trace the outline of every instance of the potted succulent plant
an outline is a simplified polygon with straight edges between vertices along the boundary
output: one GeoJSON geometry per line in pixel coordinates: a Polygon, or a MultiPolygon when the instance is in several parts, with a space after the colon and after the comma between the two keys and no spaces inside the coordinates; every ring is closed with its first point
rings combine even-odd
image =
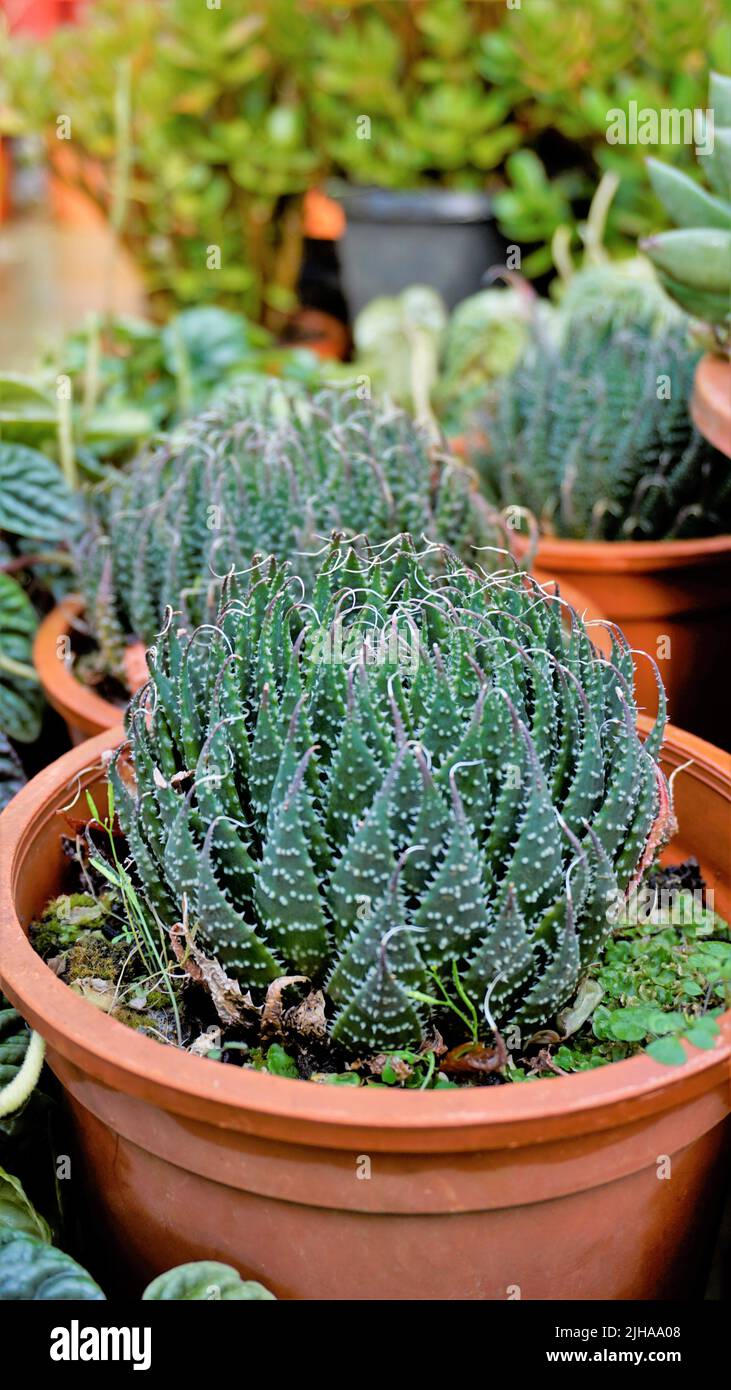
{"type": "Polygon", "coordinates": [[[515,284],[505,288],[486,288],[462,301],[450,316],[440,295],[428,286],[413,284],[397,296],[380,295],[366,305],[353,323],[354,362],[340,368],[340,375],[366,373],[376,395],[386,395],[438,434],[439,426],[446,433],[451,450],[462,457],[467,452],[462,430],[494,379],[512,370],[531,338],[537,323],[549,323],[556,312],[551,305],[539,299],[528,282],[509,274],[515,284]]]}
{"type": "Polygon", "coordinates": [[[488,266],[503,259],[503,242],[495,226],[492,197],[486,190],[487,175],[520,140],[519,126],[509,119],[511,94],[488,89],[481,71],[481,37],[494,23],[494,16],[456,0],[439,0],[428,8],[368,5],[344,16],[334,15],[314,31],[310,98],[315,136],[327,157],[333,179],[329,189],[345,210],[346,228],[337,245],[351,318],[378,295],[396,295],[417,280],[440,292],[450,308],[477,289],[488,266]]]}
{"type": "Polygon", "coordinates": [[[37,625],[37,611],[46,612],[55,599],[58,605],[40,640],[51,651],[58,680],[57,703],[77,735],[96,731],[118,720],[118,711],[90,687],[82,693],[64,662],[70,629],[80,626],[80,604],[69,595],[69,544],[78,530],[82,515],[82,487],[103,478],[159,429],[169,428],[196,410],[229,380],[245,373],[268,373],[317,382],[316,359],[308,352],[279,348],[269,333],[248,323],[243,316],[210,306],[179,312],[161,329],[143,320],[90,318],[85,325],[49,350],[31,376],[7,373],[0,378],[0,729],[10,737],[29,743],[38,737],[42,705],[41,693],[32,664],[31,645],[37,625]],[[84,698],[72,719],[74,693],[84,698]]]}
{"type": "Polygon", "coordinates": [[[199,621],[216,600],[228,569],[246,569],[256,551],[298,557],[298,571],[305,579],[315,571],[315,556],[333,528],[353,537],[366,531],[371,542],[384,542],[403,529],[446,541],[471,556],[477,546],[506,545],[497,517],[492,517],[468,469],[444,452],[442,457],[402,411],[358,399],[353,391],[326,391],[309,398],[292,383],[250,378],[161,444],[109,479],[90,497],[84,532],[76,550],[81,597],[73,595],[58,605],[41,625],[35,643],[35,664],[48,699],[77,733],[87,736],[118,723],[129,693],[147,677],[139,646],[154,640],[170,602],[199,621]],[[74,634],[85,611],[86,652],[74,634]],[[102,678],[102,692],[89,686],[102,678]]]}
{"type": "MultiPolygon", "coordinates": [[[[720,678],[722,661],[717,632],[731,605],[731,496],[727,460],[696,431],[686,408],[698,356],[689,343],[686,322],[656,324],[651,318],[615,321],[607,314],[579,312],[564,318],[558,342],[539,341],[510,376],[500,381],[483,427],[490,443],[476,460],[488,499],[507,509],[516,553],[526,555],[530,544],[520,531],[521,507],[531,510],[541,530],[535,563],[560,580],[569,576],[608,617],[620,624],[633,646],[660,661],[673,721],[727,745],[728,723],[720,678]]],[[[646,661],[637,670],[640,705],[651,712],[656,699],[654,671],[646,661]]]]}
{"type": "MultiPolygon", "coordinates": [[[[686,1296],[699,1278],[726,1157],[731,1016],[704,1012],[729,962],[670,1016],[666,996],[629,1038],[655,1037],[650,1055],[589,1055],[580,1074],[522,1081],[515,1060],[570,1033],[568,1012],[587,1018],[587,990],[624,910],[674,826],[668,771],[694,756],[671,797],[680,828],[675,854],[696,851],[720,911],[730,910],[723,847],[731,790],[731,761],[699,741],[669,729],[661,767],[664,718],[636,733],[632,654],[617,634],[610,663],[600,657],[576,613],[563,629],[560,606],[519,573],[483,576],[442,550],[438,572],[429,573],[405,537],[382,552],[355,553],[334,541],[307,599],[289,566],[270,561],[226,586],[215,622],[194,629],[170,620],[151,655],[151,679],[129,711],[126,746],[108,733],[49,767],[17,797],[0,822],[5,847],[0,884],[0,978],[7,995],[48,1042],[48,1058],[66,1090],[101,1232],[138,1285],[173,1263],[200,1257],[226,1261],[288,1298],[553,1298],[686,1296]],[[91,1005],[76,971],[72,988],[38,956],[26,933],[64,883],[61,837],[72,826],[92,883],[105,835],[114,847],[103,882],[122,884],[142,941],[159,951],[155,977],[111,980],[105,1008],[91,1005]],[[164,982],[178,1004],[170,1043],[162,1044],[163,1012],[122,1024],[116,1004],[164,982]],[[204,978],[217,1002],[218,1027],[199,1035],[186,1001],[204,978]],[[679,1052],[684,1031],[700,1049],[674,1068],[662,1060],[679,1052]],[[671,1181],[659,1181],[658,1154],[666,1158],[671,1181]]],[[[700,958],[723,963],[731,947],[720,937],[700,958]]],[[[94,969],[116,943],[95,936],[94,969]]],[[[630,956],[619,951],[621,989],[630,956]]]]}
{"type": "Polygon", "coordinates": [[[707,325],[712,349],[697,365],[690,411],[697,427],[724,455],[731,458],[731,364],[728,357],[731,334],[731,99],[731,77],[712,72],[709,89],[709,103],[715,125],[709,134],[710,152],[703,157],[712,192],[708,191],[687,175],[656,160],[648,160],[651,183],[677,228],[648,238],[640,244],[655,265],[666,289],[688,313],[707,325]]]}

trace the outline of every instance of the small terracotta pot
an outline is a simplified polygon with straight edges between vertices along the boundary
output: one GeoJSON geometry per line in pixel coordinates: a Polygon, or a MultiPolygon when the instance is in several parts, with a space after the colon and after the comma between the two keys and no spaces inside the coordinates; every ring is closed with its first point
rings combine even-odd
{"type": "Polygon", "coordinates": [[[715,448],[731,459],[731,361],[707,353],[701,360],[696,370],[691,405],[691,416],[697,428],[715,448]]]}
{"type": "Polygon", "coordinates": [[[9,141],[5,138],[0,137],[0,223],[6,221],[10,215],[12,204],[12,177],[13,167],[9,141]]]}
{"type": "MultiPolygon", "coordinates": [[[[45,769],[17,796],[0,819],[0,985],[48,1043],[48,1061],[65,1089],[86,1171],[90,1212],[113,1267],[127,1271],[129,1291],[173,1264],[202,1257],[230,1262],[283,1297],[322,1300],[672,1299],[689,1297],[699,1290],[728,1167],[731,1096],[731,1012],[722,1016],[720,1041],[712,1051],[692,1051],[682,1067],[664,1067],[645,1055],[576,1075],[513,1085],[438,1093],[372,1091],[290,1080],[194,1057],[129,1030],[71,992],[38,957],[26,939],[27,926],[62,882],[61,833],[74,787],[83,812],[83,786],[103,797],[103,777],[93,766],[118,740],[108,732],[45,769]]],[[[669,857],[697,854],[721,914],[731,914],[728,831],[731,808],[731,757],[671,727],[664,756],[669,769],[694,760],[675,782],[680,831],[669,857]]]]}
{"type": "MultiPolygon", "coordinates": [[[[596,542],[540,537],[533,569],[576,584],[594,607],[621,627],[635,651],[650,653],[656,660],[667,691],[670,717],[677,724],[725,748],[731,747],[724,636],[731,618],[731,534],[707,538],[658,542],[596,542]]],[[[651,715],[657,710],[657,687],[651,662],[637,661],[637,688],[640,707],[651,715]]],[[[510,541],[518,559],[527,552],[527,539],[514,533],[510,541]]]]}
{"type": "MultiPolygon", "coordinates": [[[[36,634],[33,650],[34,665],[47,700],[65,721],[72,742],[75,746],[92,736],[121,725],[125,709],[95,693],[93,689],[77,679],[66,659],[74,622],[84,611],[84,602],[79,596],[69,596],[61,601],[40,624],[36,634]]],[[[129,689],[136,689],[146,678],[146,667],[139,665],[139,652],[144,657],[143,645],[139,643],[130,648],[131,658],[127,669],[133,676],[129,689]]]]}
{"type": "Polygon", "coordinates": [[[287,327],[282,340],[288,346],[295,346],[307,348],[323,360],[344,361],[349,345],[349,331],[343,323],[332,315],[310,307],[304,307],[297,310],[287,327]]]}

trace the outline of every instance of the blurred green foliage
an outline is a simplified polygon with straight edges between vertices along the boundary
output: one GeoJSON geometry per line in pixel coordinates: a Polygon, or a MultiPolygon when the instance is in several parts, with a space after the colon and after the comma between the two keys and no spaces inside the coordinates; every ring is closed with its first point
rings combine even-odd
{"type": "MultiPolygon", "coordinates": [[[[607,144],[608,110],[704,107],[707,70],[731,68],[731,22],[722,0],[551,0],[533,0],[514,9],[497,0],[367,0],[221,0],[220,9],[198,0],[95,0],[84,25],[59,31],[49,44],[13,41],[4,57],[5,94],[0,106],[4,129],[45,130],[61,177],[85,185],[119,227],[143,268],[152,298],[169,303],[229,303],[270,322],[293,306],[301,249],[303,192],[327,176],[402,188],[433,181],[462,188],[495,187],[499,222],[508,239],[528,248],[523,267],[533,276],[551,270],[551,238],[562,226],[578,244],[581,218],[600,175],[616,170],[622,177],[606,229],[609,249],[620,250],[659,223],[661,212],[644,173],[645,146],[607,144]],[[57,140],[64,116],[70,117],[70,141],[57,140]]],[[[692,168],[692,148],[674,145],[670,157],[692,168]]]]}
{"type": "MultiPolygon", "coordinates": [[[[498,198],[497,209],[503,231],[509,240],[543,242],[523,271],[538,275],[551,268],[550,241],[560,225],[572,226],[574,243],[580,242],[580,212],[602,174],[614,172],[621,178],[608,220],[606,243],[610,251],[628,251],[638,237],[657,225],[662,214],[643,168],[648,145],[606,143],[608,111],[628,112],[633,101],[638,111],[671,108],[705,108],[708,66],[727,72],[731,67],[731,21],[725,0],[632,0],[532,0],[517,10],[507,9],[501,27],[482,39],[481,75],[503,91],[524,135],[524,145],[544,153],[545,166],[525,159],[523,151],[507,163],[508,190],[498,198]]],[[[679,164],[692,169],[694,156],[692,145],[656,146],[679,164]]]]}
{"type": "Polygon", "coordinates": [[[304,8],[287,0],[228,0],[217,9],[196,0],[95,0],[83,25],[60,28],[49,42],[12,40],[4,62],[6,83],[21,129],[45,129],[52,155],[61,155],[60,177],[78,182],[115,219],[142,267],[153,299],[179,303],[233,302],[258,317],[268,305],[281,310],[291,307],[299,259],[300,218],[296,203],[288,204],[318,176],[317,161],[307,141],[304,72],[308,24],[304,8]]]}

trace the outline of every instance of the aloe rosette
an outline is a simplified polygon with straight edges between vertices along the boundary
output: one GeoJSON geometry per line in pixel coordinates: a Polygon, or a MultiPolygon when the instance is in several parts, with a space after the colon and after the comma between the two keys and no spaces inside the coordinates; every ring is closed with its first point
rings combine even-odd
{"type": "Polygon", "coordinates": [[[255,551],[296,559],[298,573],[309,583],[333,528],[352,538],[366,532],[370,541],[381,542],[405,530],[449,543],[470,559],[474,548],[497,542],[498,532],[468,470],[447,456],[437,457],[424,433],[400,409],[359,399],[354,391],[326,390],[312,397],[290,383],[266,383],[257,378],[232,389],[217,403],[98,489],[92,497],[85,536],[76,555],[88,619],[110,670],[121,672],[127,633],[151,643],[159,629],[168,602],[196,623],[217,606],[221,578],[232,568],[247,568],[255,551]]]}
{"type": "Polygon", "coordinates": [[[688,403],[699,354],[688,342],[687,321],[657,328],[651,316],[628,324],[577,313],[565,318],[558,343],[545,342],[527,353],[512,374],[500,381],[485,424],[490,447],[478,461],[486,495],[493,504],[505,507],[518,504],[531,510],[546,533],[569,539],[655,540],[719,534],[731,529],[731,482],[726,458],[700,435],[690,417],[688,403]]]}
{"type": "Polygon", "coordinates": [[[135,775],[131,784],[123,750],[111,770],[118,812],[147,907],[168,927],[185,919],[201,947],[252,991],[289,972],[304,975],[327,991],[330,1037],[350,1052],[417,1043],[430,1022],[420,999],[436,972],[448,982],[454,967],[479,1008],[489,989],[491,1017],[527,1025],[544,1023],[568,1000],[611,929],[613,909],[649,862],[669,819],[668,789],[657,761],[664,714],[643,746],[636,732],[632,657],[619,633],[613,637],[613,660],[601,659],[579,615],[518,572],[484,574],[467,569],[453,552],[440,547],[440,568],[428,570],[408,536],[360,556],[334,540],[308,597],[287,564],[261,560],[247,581],[227,580],[216,621],[191,631],[171,615],[150,656],[151,680],[130,705],[127,729],[135,775]]]}

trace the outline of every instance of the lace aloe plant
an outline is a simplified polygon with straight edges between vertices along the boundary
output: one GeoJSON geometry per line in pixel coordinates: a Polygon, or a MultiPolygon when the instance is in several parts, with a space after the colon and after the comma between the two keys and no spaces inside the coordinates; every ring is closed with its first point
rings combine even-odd
{"type": "Polygon", "coordinates": [[[90,621],[109,668],[119,672],[126,633],[151,642],[159,629],[167,603],[175,604],[193,621],[200,621],[220,594],[219,579],[232,568],[247,568],[255,551],[297,558],[297,571],[308,584],[317,566],[309,552],[321,552],[333,528],[352,538],[366,531],[371,542],[380,542],[403,530],[447,542],[471,558],[472,548],[500,540],[468,470],[446,456],[440,464],[426,438],[402,411],[358,400],[352,392],[326,391],[312,397],[285,383],[269,386],[260,381],[237,388],[150,455],[141,455],[127,472],[117,475],[95,493],[85,537],[78,553],[78,566],[90,621]]]}
{"type": "Polygon", "coordinates": [[[127,724],[135,775],[132,787],[121,751],[112,771],[119,815],[147,904],[168,926],[186,918],[200,945],[254,992],[282,974],[301,973],[326,989],[332,1039],[351,1052],[417,1043],[430,1020],[420,1000],[437,970],[447,981],[455,967],[478,1008],[489,989],[491,1017],[531,1025],[546,1022],[570,996],[611,929],[612,909],[649,862],[669,818],[668,789],[656,759],[665,714],[643,746],[636,732],[632,657],[619,633],[613,639],[613,661],[601,660],[577,614],[549,597],[524,575],[468,571],[454,553],[442,548],[440,570],[428,572],[407,536],[362,556],[334,541],[307,600],[287,564],[260,562],[243,592],[239,581],[227,580],[216,622],[190,631],[171,616],[150,657],[152,679],[131,704],[127,724]]]}
{"type": "Polygon", "coordinates": [[[490,450],[479,462],[488,498],[503,506],[517,505],[531,509],[545,531],[566,538],[654,540],[731,531],[731,480],[726,459],[700,436],[689,416],[688,405],[698,353],[689,348],[685,323],[658,332],[650,321],[616,326],[581,315],[567,319],[560,343],[542,342],[526,356],[513,374],[500,382],[487,426],[490,450]]]}

